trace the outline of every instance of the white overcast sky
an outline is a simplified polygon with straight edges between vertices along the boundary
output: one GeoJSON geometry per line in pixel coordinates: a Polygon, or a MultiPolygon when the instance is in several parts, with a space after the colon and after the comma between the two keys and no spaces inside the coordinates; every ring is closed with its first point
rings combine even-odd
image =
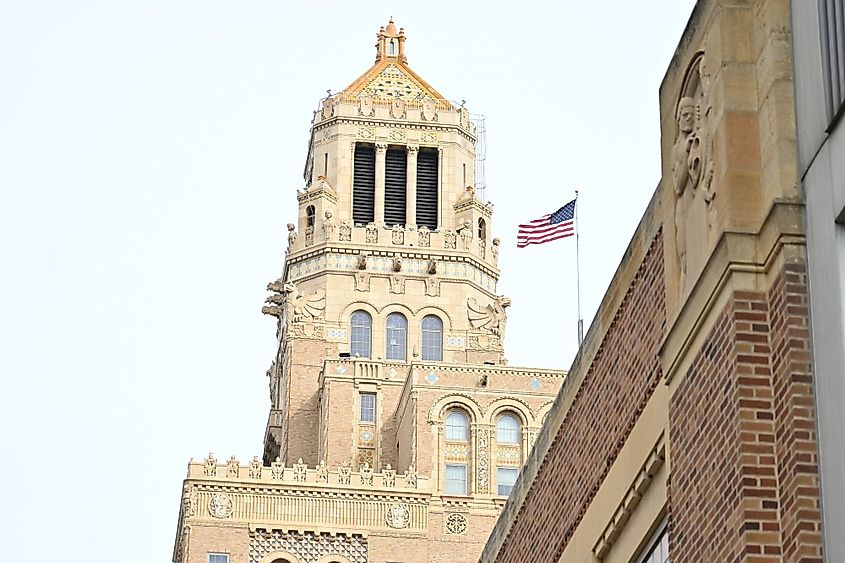
{"type": "Polygon", "coordinates": [[[576,352],[575,240],[516,250],[516,224],[558,209],[580,188],[582,300],[588,326],[660,176],[658,87],[694,4],[693,0],[464,2],[331,2],[155,0],[54,1],[8,0],[0,4],[0,192],[0,448],[2,557],[4,561],[170,562],[186,461],[213,452],[246,460],[261,452],[268,402],[266,371],[274,354],[274,319],[260,315],[266,284],[281,274],[285,224],[295,217],[312,111],[328,89],[338,92],[373,64],[375,34],[391,15],[406,29],[409,64],[441,93],[488,117],[487,198],[496,204],[492,230],[503,239],[499,292],[512,297],[506,344],[510,364],[567,369],[576,352]]]}

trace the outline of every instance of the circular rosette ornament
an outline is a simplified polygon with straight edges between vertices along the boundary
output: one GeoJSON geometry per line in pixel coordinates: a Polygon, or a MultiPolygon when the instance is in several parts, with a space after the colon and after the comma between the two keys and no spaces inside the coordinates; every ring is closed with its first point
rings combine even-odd
{"type": "Polygon", "coordinates": [[[407,503],[396,503],[387,511],[386,518],[387,524],[391,527],[397,529],[407,528],[410,523],[410,512],[407,503]]]}
{"type": "Polygon", "coordinates": [[[223,494],[216,494],[210,499],[208,511],[213,517],[222,519],[231,517],[233,510],[233,504],[231,499],[227,496],[223,494]]]}

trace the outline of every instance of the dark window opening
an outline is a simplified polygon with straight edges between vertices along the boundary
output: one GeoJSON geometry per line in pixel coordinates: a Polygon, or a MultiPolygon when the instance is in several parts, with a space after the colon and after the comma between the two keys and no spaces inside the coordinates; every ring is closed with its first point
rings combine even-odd
{"type": "Polygon", "coordinates": [[[315,223],[315,208],[312,204],[306,207],[306,227],[314,227],[315,223]]]}
{"type": "Polygon", "coordinates": [[[385,161],[385,197],[384,214],[385,224],[389,226],[397,225],[405,225],[406,219],[406,196],[407,174],[407,162],[406,151],[404,147],[389,147],[386,152],[385,161]]]}
{"type": "Polygon", "coordinates": [[[439,158],[437,149],[429,148],[420,148],[417,163],[417,194],[416,207],[417,225],[425,226],[432,230],[436,230],[438,223],[439,158]]]}
{"type": "Polygon", "coordinates": [[[356,225],[364,225],[374,221],[375,177],[375,155],[374,146],[356,144],[354,155],[353,188],[353,220],[356,225]]]}

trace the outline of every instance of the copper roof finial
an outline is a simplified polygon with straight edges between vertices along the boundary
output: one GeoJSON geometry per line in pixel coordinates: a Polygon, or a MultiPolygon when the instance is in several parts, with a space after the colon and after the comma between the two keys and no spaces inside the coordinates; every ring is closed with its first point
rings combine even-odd
{"type": "Polygon", "coordinates": [[[388,24],[385,30],[386,33],[390,35],[394,35],[394,36],[398,34],[397,29],[393,20],[392,16],[391,16],[388,24]]]}

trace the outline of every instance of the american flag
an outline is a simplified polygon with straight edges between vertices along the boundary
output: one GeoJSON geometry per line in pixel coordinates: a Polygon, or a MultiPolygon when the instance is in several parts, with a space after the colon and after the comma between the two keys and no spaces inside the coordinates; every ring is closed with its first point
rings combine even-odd
{"type": "Polygon", "coordinates": [[[574,227],[576,200],[572,200],[568,203],[553,213],[545,215],[537,219],[524,224],[520,224],[518,228],[517,243],[517,248],[523,248],[531,244],[540,244],[574,235],[574,227]]]}

